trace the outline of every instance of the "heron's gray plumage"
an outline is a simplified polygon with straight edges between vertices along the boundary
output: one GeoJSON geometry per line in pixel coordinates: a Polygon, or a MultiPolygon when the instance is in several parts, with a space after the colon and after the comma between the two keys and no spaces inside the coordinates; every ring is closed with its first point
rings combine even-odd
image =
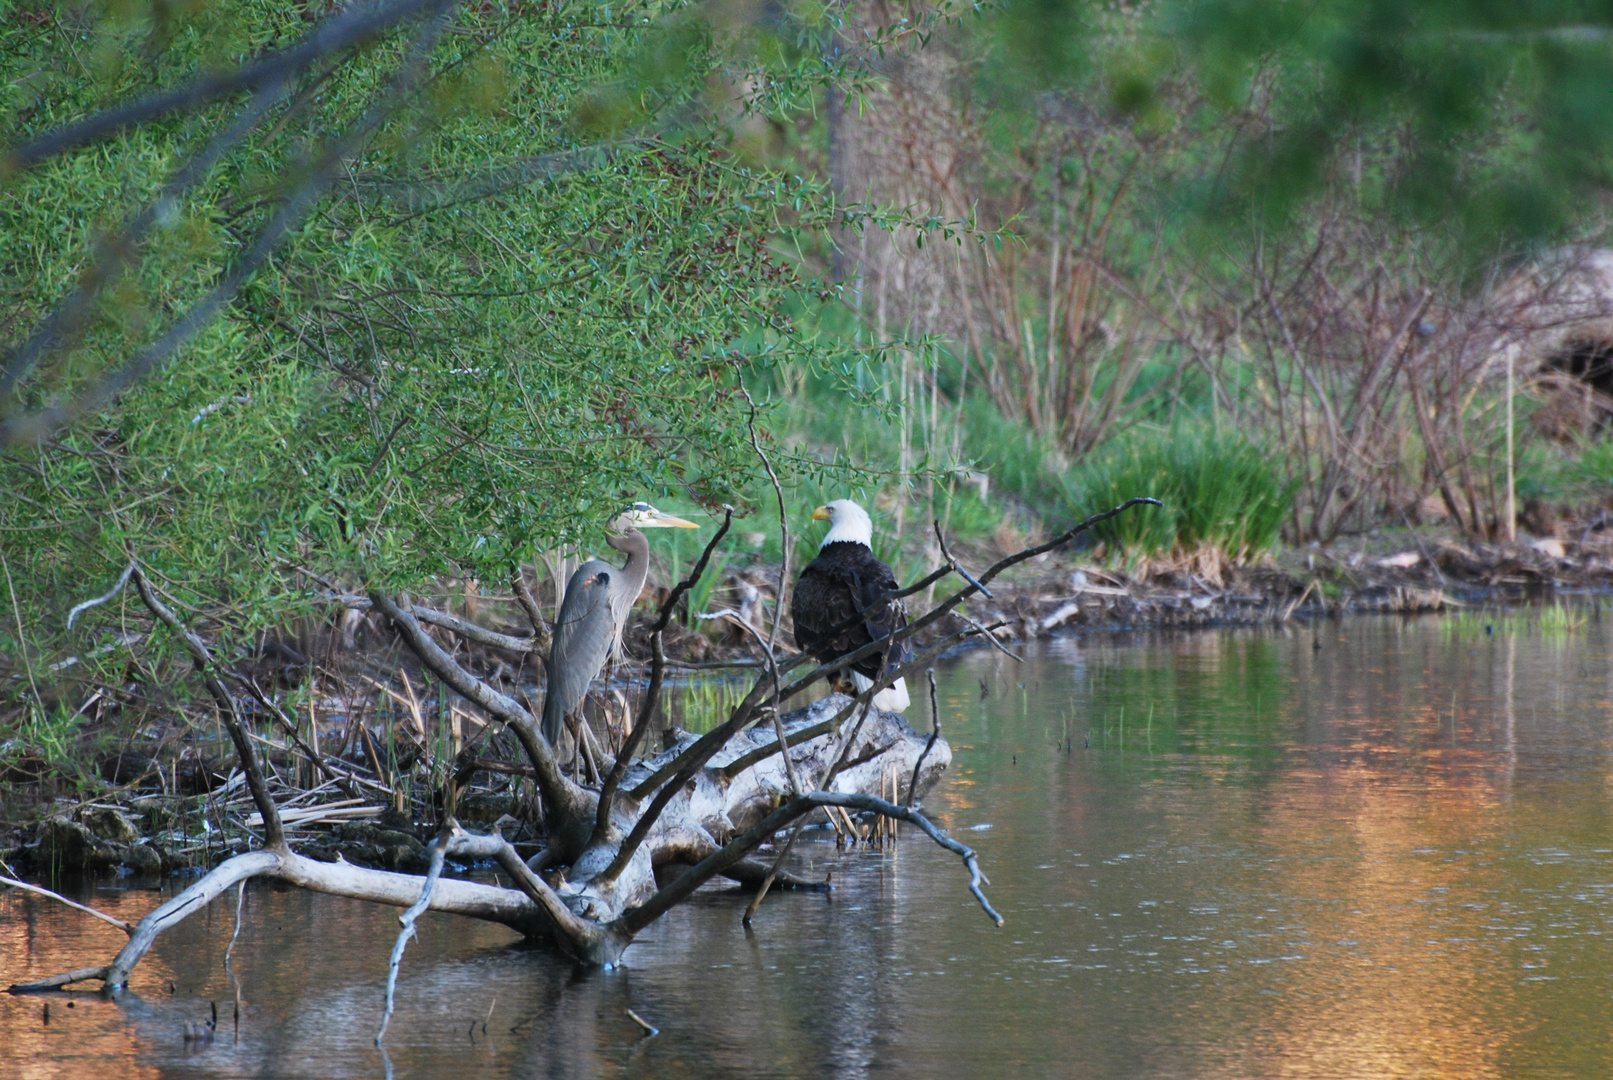
{"type": "Polygon", "coordinates": [[[599,559],[589,559],[571,575],[553,632],[541,729],[545,738],[554,745],[562,734],[565,716],[577,712],[593,680],[619,646],[628,615],[644,587],[649,567],[647,539],[634,524],[695,528],[694,524],[659,513],[647,504],[637,503],[614,523],[618,534],[607,537],[606,543],[627,556],[621,568],[599,559]]]}

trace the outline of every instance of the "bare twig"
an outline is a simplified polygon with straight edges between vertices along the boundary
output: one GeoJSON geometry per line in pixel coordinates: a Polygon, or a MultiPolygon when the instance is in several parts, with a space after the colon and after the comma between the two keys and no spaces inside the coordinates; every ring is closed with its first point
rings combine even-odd
{"type": "Polygon", "coordinates": [[[545,645],[544,634],[525,637],[504,634],[484,628],[477,624],[442,611],[415,604],[409,607],[413,614],[421,620],[451,631],[473,642],[518,653],[537,653],[545,645]]]}
{"type": "Polygon", "coordinates": [[[241,932],[244,907],[245,888],[247,883],[244,878],[239,884],[237,891],[235,919],[233,932],[225,954],[225,965],[228,967],[237,941],[241,932]]]}
{"type": "Polygon", "coordinates": [[[330,780],[338,784],[350,796],[358,796],[351,786],[352,776],[329,765],[323,756],[303,739],[294,722],[263,691],[254,679],[232,671],[231,676],[248,691],[257,703],[269,711],[289,737],[314,766],[330,780]]]}
{"type": "Polygon", "coordinates": [[[957,573],[966,581],[973,585],[984,595],[993,599],[993,595],[986,586],[979,582],[964,569],[951,554],[944,538],[939,519],[932,520],[936,538],[941,552],[948,568],[957,573]]]}
{"type": "Polygon", "coordinates": [[[932,709],[932,730],[924,748],[915,763],[907,795],[903,804],[910,807],[913,803],[922,766],[941,733],[941,723],[939,714],[937,690],[934,669],[930,668],[927,672],[929,688],[929,696],[932,709]]]}
{"type": "Polygon", "coordinates": [[[127,934],[133,934],[134,927],[121,919],[70,899],[48,889],[6,876],[0,876],[0,883],[53,899],[75,909],[82,911],[117,927],[127,934]]]}
{"type": "Polygon", "coordinates": [[[730,528],[733,515],[733,507],[724,505],[725,520],[708,543],[687,576],[677,583],[663,602],[657,618],[650,628],[652,659],[650,679],[634,725],[618,754],[612,767],[601,786],[591,843],[602,843],[609,834],[610,816],[621,781],[633,757],[653,723],[663,682],[666,663],[663,645],[663,636],[678,602],[689,592],[705,572],[713,553],[730,528]]]}
{"type": "Polygon", "coordinates": [[[284,834],[277,808],[267,789],[255,751],[240,720],[232,698],[217,673],[216,664],[202,639],[187,628],[159,599],[143,571],[135,564],[131,564],[131,575],[147,608],[185,643],[193,664],[219,709],[221,717],[235,744],[248,788],[263,819],[266,847],[284,848],[284,834]]]}
{"type": "Polygon", "coordinates": [[[381,1046],[395,1006],[395,989],[404,950],[409,940],[415,936],[415,924],[420,915],[429,907],[434,889],[444,865],[446,850],[457,828],[451,818],[442,827],[430,848],[428,869],[418,900],[398,917],[401,928],[390,955],[385,994],[385,1005],[382,1023],[374,1039],[375,1045],[381,1046]]]}
{"type": "Polygon", "coordinates": [[[821,806],[834,806],[871,811],[916,825],[942,847],[959,855],[970,875],[969,889],[984,910],[997,926],[1003,925],[1002,916],[992,907],[979,886],[989,883],[981,873],[973,850],[947,836],[919,812],[872,796],[819,791],[813,791],[791,799],[639,906],[628,910],[614,925],[624,933],[633,934],[685,899],[708,880],[739,861],[745,853],[789,823],[821,806]]]}
{"type": "Polygon", "coordinates": [[[775,491],[779,514],[782,549],[782,558],[773,623],[769,631],[766,651],[771,658],[788,604],[792,550],[792,544],[784,493],[768,456],[762,447],[755,424],[757,412],[756,406],[741,378],[736,373],[736,380],[749,408],[747,422],[750,441],[775,491]]]}
{"type": "Polygon", "coordinates": [[[135,568],[135,564],[131,562],[124,570],[112,588],[102,595],[74,606],[69,612],[66,624],[68,630],[72,629],[76,617],[84,611],[108,602],[118,596],[124,589],[135,568]]]}
{"type": "MultiPolygon", "coordinates": [[[[773,685],[773,694],[776,701],[779,688],[777,663],[772,648],[762,638],[759,631],[741,616],[737,611],[724,610],[716,613],[702,613],[696,618],[705,619],[725,618],[738,626],[754,640],[764,653],[773,685]]],[[[793,793],[800,794],[804,789],[797,774],[793,761],[787,753],[782,753],[788,780],[793,793]]],[[[779,748],[787,748],[788,742],[779,711],[774,707],[769,710],[779,748]]]]}

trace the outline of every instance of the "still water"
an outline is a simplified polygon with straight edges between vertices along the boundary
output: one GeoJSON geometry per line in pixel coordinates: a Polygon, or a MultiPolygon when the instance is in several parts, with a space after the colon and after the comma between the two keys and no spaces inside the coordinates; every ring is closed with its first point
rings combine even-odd
{"type": "MultiPolygon", "coordinates": [[[[406,957],[388,1047],[396,1076],[915,1077],[1602,1077],[1613,1075],[1613,649],[1603,624],[1485,626],[1483,616],[1458,621],[1366,619],[1279,631],[1061,640],[1034,648],[1021,666],[993,652],[970,653],[941,670],[941,715],[955,763],[926,809],[977,849],[1007,925],[994,929],[967,895],[958,861],[914,834],[887,851],[837,855],[832,843],[808,844],[801,868],[839,883],[832,897],[784,894],[769,900],[750,935],[740,927],[741,896],[712,889],[650,930],[615,972],[579,972],[495,927],[429,916],[406,957]],[[662,1029],[644,1038],[628,1008],[662,1029]]],[[[165,936],[115,1004],[89,994],[49,999],[0,997],[0,1075],[35,1077],[383,1076],[387,1065],[372,1046],[395,915],[366,905],[263,886],[250,888],[232,972],[223,965],[234,917],[228,901],[165,936]],[[214,1001],[221,1016],[212,1045],[186,1046],[183,1024],[206,1019],[214,1001]]],[[[14,891],[0,896],[0,979],[8,982],[107,961],[123,939],[117,929],[14,891]]],[[[160,901],[157,892],[104,883],[84,888],[88,901],[131,920],[160,901]]]]}

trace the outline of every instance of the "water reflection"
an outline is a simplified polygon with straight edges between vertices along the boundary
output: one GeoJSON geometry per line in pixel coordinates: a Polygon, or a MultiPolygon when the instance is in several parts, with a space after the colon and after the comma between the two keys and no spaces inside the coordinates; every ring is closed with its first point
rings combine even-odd
{"type": "MultiPolygon", "coordinates": [[[[739,928],[740,898],[714,889],[651,930],[616,973],[580,973],[491,926],[427,918],[406,959],[389,1047],[398,1076],[908,1076],[1277,1077],[1607,1075],[1613,1068],[1603,1017],[1613,985],[1613,790],[1613,656],[1599,622],[1557,636],[1526,628],[1476,635],[1443,631],[1433,622],[1383,619],[1272,633],[1225,633],[1129,642],[1109,637],[1051,643],[1018,667],[997,653],[972,653],[943,672],[941,712],[955,751],[953,772],[928,807],[979,850],[1007,925],[994,930],[969,899],[955,860],[913,837],[890,853],[841,856],[827,842],[806,845],[804,872],[835,871],[838,893],[770,899],[752,935],[739,928]],[[630,1007],[663,1029],[649,1040],[625,1013],[630,1007]]],[[[395,916],[365,905],[260,886],[250,890],[236,965],[244,1011],[238,1043],[230,1022],[234,991],[221,963],[234,918],[227,902],[170,934],[140,968],[124,1003],[54,998],[47,1028],[40,998],[0,999],[1,1071],[50,1078],[115,1068],[129,1076],[381,1076],[372,1043],[395,916]],[[182,1025],[205,1016],[217,1000],[224,1021],[212,1046],[185,1046],[182,1025]]],[[[30,897],[0,895],[0,974],[6,981],[105,961],[122,941],[119,931],[30,897]]],[[[130,920],[160,900],[153,892],[102,885],[90,901],[130,920]]]]}

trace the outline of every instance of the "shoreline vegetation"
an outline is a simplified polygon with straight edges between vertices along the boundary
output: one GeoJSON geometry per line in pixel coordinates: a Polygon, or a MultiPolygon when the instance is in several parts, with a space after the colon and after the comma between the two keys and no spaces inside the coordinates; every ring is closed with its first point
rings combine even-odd
{"type": "MultiPolygon", "coordinates": [[[[300,635],[268,635],[248,667],[263,685],[279,688],[242,716],[272,773],[294,849],[316,860],[341,858],[357,866],[420,872],[428,865],[433,812],[446,773],[465,777],[456,812],[466,824],[499,825],[523,856],[541,849],[541,804],[513,736],[452,699],[375,616],[349,607],[323,626],[304,626],[300,635]]],[[[975,625],[989,625],[1000,648],[1013,649],[1035,639],[1096,633],[1258,626],[1371,613],[1453,613],[1544,604],[1572,610],[1565,618],[1577,626],[1613,587],[1613,536],[1587,529],[1579,539],[1490,544],[1465,541],[1452,530],[1401,529],[1318,548],[1286,549],[1240,565],[1207,553],[1140,561],[1128,569],[1094,550],[1050,553],[1024,563],[964,610],[975,625]]],[[[150,875],[196,873],[252,846],[250,834],[262,828],[228,739],[197,703],[176,701],[132,724],[100,711],[96,694],[51,731],[21,729],[1,748],[7,797],[0,807],[0,859],[36,880],[82,871],[150,875]]],[[[731,677],[762,668],[754,637],[722,624],[672,618],[664,634],[670,719],[658,734],[664,746],[719,723],[739,698],[731,677]]],[[[542,700],[542,661],[520,646],[531,634],[520,598],[460,589],[435,599],[460,628],[482,627],[484,640],[461,640],[466,669],[534,704],[542,700]]],[[[619,749],[647,677],[652,605],[642,601],[626,632],[626,658],[591,692],[586,709],[594,739],[609,754],[619,749]]],[[[770,607],[779,566],[756,561],[727,569],[703,599],[714,606],[729,601],[754,615],[770,607]]],[[[982,566],[999,555],[997,543],[964,543],[951,552],[961,564],[982,566]]],[[[644,600],[666,601],[664,564],[648,584],[644,600]]],[[[955,616],[937,625],[931,641],[968,627],[955,616]]],[[[540,585],[528,593],[541,607],[553,601],[540,585]]],[[[862,843],[852,822],[841,841],[862,843]]],[[[980,640],[954,648],[991,648],[980,640]]]]}

